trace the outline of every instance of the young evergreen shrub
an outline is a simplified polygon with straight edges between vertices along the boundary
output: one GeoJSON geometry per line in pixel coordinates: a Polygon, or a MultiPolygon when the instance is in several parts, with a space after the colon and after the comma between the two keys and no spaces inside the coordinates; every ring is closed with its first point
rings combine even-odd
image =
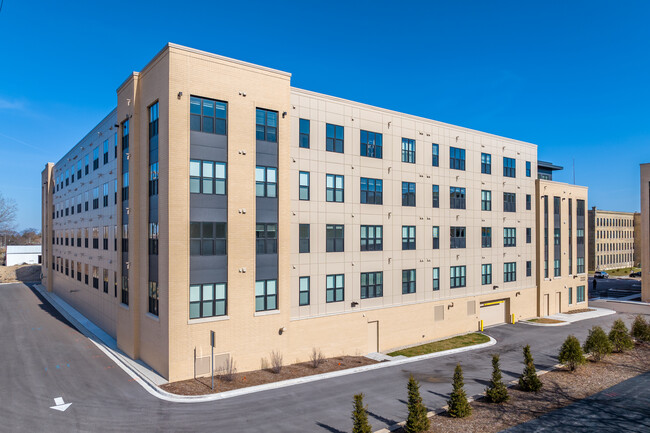
{"type": "Polygon", "coordinates": [[[525,367],[522,375],[519,380],[519,385],[522,390],[528,392],[537,392],[541,389],[543,385],[541,381],[537,375],[532,355],[530,351],[530,346],[526,345],[523,349],[525,367]]]}
{"type": "Polygon", "coordinates": [[[354,395],[354,408],[352,414],[353,426],[352,433],[372,433],[371,427],[368,421],[367,412],[367,407],[364,407],[363,403],[363,399],[364,395],[362,393],[360,394],[354,395]]]}
{"type": "Polygon", "coordinates": [[[499,355],[493,354],[492,361],[493,371],[491,381],[489,386],[486,390],[486,397],[489,402],[496,403],[500,403],[508,401],[509,397],[507,388],[502,379],[502,375],[499,362],[499,355]]]}
{"type": "Polygon", "coordinates": [[[598,362],[603,359],[606,355],[611,354],[613,348],[612,344],[607,335],[602,328],[598,326],[594,326],[590,331],[583,348],[585,353],[590,353],[595,362],[598,362]]]}
{"type": "Polygon", "coordinates": [[[642,342],[650,342],[650,327],[643,317],[643,316],[639,315],[638,314],[633,323],[631,330],[632,335],[637,341],[642,342]]]}
{"type": "Polygon", "coordinates": [[[634,343],[631,338],[628,329],[622,319],[617,319],[612,326],[609,335],[609,339],[612,343],[614,349],[618,352],[622,352],[626,350],[634,347],[634,343]]]}
{"type": "Polygon", "coordinates": [[[464,388],[464,383],[461,365],[457,363],[453,378],[453,389],[448,404],[448,414],[453,417],[458,418],[462,418],[471,415],[472,409],[468,401],[464,388]]]}
{"type": "Polygon", "coordinates": [[[408,411],[408,416],[403,430],[407,433],[418,433],[427,431],[430,426],[430,422],[427,416],[427,410],[422,401],[419,390],[419,382],[411,375],[407,384],[408,394],[408,401],[407,405],[408,411]]]}
{"type": "Polygon", "coordinates": [[[571,371],[575,371],[578,366],[586,363],[580,343],[576,337],[572,335],[569,335],[561,347],[558,358],[559,362],[566,365],[571,371]]]}

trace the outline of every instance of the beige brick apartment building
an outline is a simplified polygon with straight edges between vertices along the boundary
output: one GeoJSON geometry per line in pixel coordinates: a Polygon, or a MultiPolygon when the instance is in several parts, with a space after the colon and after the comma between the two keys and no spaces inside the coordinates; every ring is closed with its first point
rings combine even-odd
{"type": "Polygon", "coordinates": [[[588,211],[589,223],[589,249],[590,253],[588,263],[590,272],[631,267],[635,265],[635,213],[603,210],[593,207],[588,211]]]}
{"type": "Polygon", "coordinates": [[[133,358],[141,359],[171,381],[209,373],[210,331],[216,332],[216,365],[232,356],[241,372],[258,368],[271,351],[281,352],[287,361],[306,360],[314,346],[328,355],[364,354],[427,341],[492,325],[572,308],[578,302],[578,282],[584,282],[586,245],[579,247],[580,220],[585,231],[586,189],[537,180],[537,149],[535,145],[291,87],[290,74],[169,43],[141,72],[135,72],[117,89],[117,108],[56,164],[48,164],[43,174],[43,222],[44,244],[44,284],[116,338],[118,347],[133,358]],[[560,229],[560,250],[548,245],[547,265],[538,264],[540,205],[554,209],[556,195],[560,199],[559,218],[549,209],[546,221],[560,229]],[[554,267],[558,256],[561,261],[557,276],[554,267]]]}
{"type": "Polygon", "coordinates": [[[640,228],[640,242],[639,240],[642,271],[642,301],[646,302],[650,302],[650,266],[648,265],[650,262],[650,163],[640,165],[640,203],[641,207],[640,228]]]}

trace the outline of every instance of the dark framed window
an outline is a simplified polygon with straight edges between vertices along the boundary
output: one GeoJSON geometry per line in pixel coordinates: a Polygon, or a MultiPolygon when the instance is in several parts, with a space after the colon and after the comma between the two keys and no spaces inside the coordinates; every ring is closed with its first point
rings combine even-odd
{"type": "Polygon", "coordinates": [[[103,246],[103,250],[108,250],[109,233],[109,229],[108,226],[104,226],[103,229],[103,236],[102,240],[103,246]]]}
{"type": "Polygon", "coordinates": [[[585,300],[585,286],[577,286],[577,290],[576,301],[578,303],[584,302],[585,300]]]}
{"type": "Polygon", "coordinates": [[[439,268],[435,267],[432,272],[433,276],[433,291],[439,291],[440,287],[440,277],[439,268]]]}
{"type": "Polygon", "coordinates": [[[450,208],[455,209],[466,209],[466,189],[458,187],[450,187],[450,208]]]}
{"type": "Polygon", "coordinates": [[[573,304],[573,289],[574,288],[570,287],[568,289],[568,304],[571,305],[573,304]]]}
{"type": "Polygon", "coordinates": [[[256,197],[268,197],[273,198],[277,197],[277,168],[271,167],[256,166],[256,197]]]}
{"type": "Polygon", "coordinates": [[[310,276],[304,277],[299,277],[299,306],[305,306],[310,304],[310,276]]]}
{"type": "Polygon", "coordinates": [[[526,243],[531,243],[532,241],[532,229],[530,228],[526,228],[526,243]]]}
{"type": "Polygon", "coordinates": [[[516,245],[516,228],[510,227],[505,227],[504,230],[504,247],[515,247],[516,245]]]}
{"type": "Polygon", "coordinates": [[[408,270],[402,270],[402,294],[408,294],[416,292],[416,269],[410,269],[408,270]]]}
{"type": "Polygon", "coordinates": [[[383,296],[383,272],[369,272],[365,273],[360,273],[360,293],[361,299],[374,298],[383,296]]]}
{"type": "Polygon", "coordinates": [[[450,269],[450,288],[458,288],[466,286],[466,266],[451,266],[450,269]]]}
{"type": "Polygon", "coordinates": [[[584,257],[578,257],[577,260],[577,272],[578,274],[585,273],[585,270],[584,257]]]}
{"type": "Polygon", "coordinates": [[[92,268],[92,282],[93,288],[98,289],[99,287],[99,271],[98,267],[94,266],[92,268]]]}
{"type": "Polygon", "coordinates": [[[434,143],[433,145],[432,143],[432,166],[437,167],[439,166],[439,145],[434,143]]]}
{"type": "Polygon", "coordinates": [[[99,208],[99,188],[97,187],[93,189],[93,208],[94,210],[99,208]]]}
{"type": "Polygon", "coordinates": [[[99,167],[99,149],[98,147],[93,150],[93,170],[97,170],[99,167]]]}
{"type": "Polygon", "coordinates": [[[530,161],[526,161],[526,166],[525,164],[526,172],[526,177],[531,177],[531,163],[530,161]]]}
{"type": "Polygon", "coordinates": [[[375,158],[382,159],[382,152],[383,148],[382,139],[383,137],[381,133],[378,133],[362,130],[360,132],[360,152],[361,156],[363,156],[375,158]]]}
{"type": "Polygon", "coordinates": [[[402,182],[402,206],[412,206],[412,207],[416,206],[416,187],[415,183],[409,182],[402,182]]]}
{"type": "Polygon", "coordinates": [[[226,255],[227,228],[227,224],[223,222],[190,222],[190,255],[226,255]]]}
{"type": "Polygon", "coordinates": [[[103,269],[103,293],[108,293],[109,279],[108,275],[108,271],[107,269],[103,269]]]}
{"type": "Polygon", "coordinates": [[[504,282],[512,282],[516,281],[516,262],[506,262],[508,263],[504,263],[504,282]]]}
{"type": "MultiPolygon", "coordinates": [[[[117,202],[117,195],[118,187],[117,180],[116,178],[113,182],[114,186],[113,190],[114,194],[114,203],[116,206],[117,202]]],[[[78,199],[78,212],[82,211],[81,210],[81,194],[78,199]]]]}
{"type": "Polygon", "coordinates": [[[331,152],[342,153],[344,152],[344,127],[342,126],[330,124],[326,124],[326,150],[331,152]]]}
{"type": "Polygon", "coordinates": [[[190,96],[190,130],[195,131],[223,135],[227,135],[227,103],[220,101],[193,96],[190,96]]]}
{"type": "Polygon", "coordinates": [[[87,175],[89,174],[89,155],[85,155],[84,160],[84,174],[87,175]]]}
{"type": "Polygon", "coordinates": [[[528,277],[532,276],[532,262],[530,261],[526,261],[526,276],[528,277]]]}
{"type": "Polygon", "coordinates": [[[450,229],[450,249],[466,248],[466,227],[455,227],[451,226],[450,229]]]}
{"type": "Polygon", "coordinates": [[[504,192],[503,195],[503,211],[506,212],[516,212],[516,194],[514,193],[510,193],[504,192]]]}
{"type": "Polygon", "coordinates": [[[103,163],[104,165],[108,163],[109,157],[109,149],[108,140],[105,140],[103,143],[103,163]]]}
{"type": "Polygon", "coordinates": [[[299,253],[310,253],[310,224],[299,224],[299,253]]]}
{"type": "Polygon", "coordinates": [[[402,226],[402,250],[415,250],[416,246],[416,226],[402,226]]]}
{"type": "Polygon", "coordinates": [[[127,274],[122,276],[121,297],[121,303],[128,306],[129,304],[129,299],[128,282],[128,278],[127,274]]]}
{"type": "Polygon", "coordinates": [[[482,264],[481,267],[481,277],[482,285],[488,285],[492,284],[492,265],[490,264],[482,264]]]}
{"type": "Polygon", "coordinates": [[[526,210],[531,210],[532,206],[531,194],[530,196],[530,194],[526,194],[526,210]]]}
{"type": "Polygon", "coordinates": [[[299,200],[306,200],[306,201],[310,200],[310,172],[300,171],[299,174],[299,200]]]}
{"type": "Polygon", "coordinates": [[[554,277],[558,277],[561,275],[560,266],[560,259],[554,259],[554,277]]]}
{"type": "Polygon", "coordinates": [[[277,224],[273,223],[256,223],[256,254],[277,254],[277,241],[278,237],[277,230],[277,224]]]}
{"type": "Polygon", "coordinates": [[[402,138],[402,162],[411,163],[416,163],[416,158],[415,154],[416,146],[415,140],[413,139],[402,138]]]}
{"type": "Polygon", "coordinates": [[[383,251],[383,225],[360,225],[360,251],[383,251]]]}
{"type": "Polygon", "coordinates": [[[440,240],[439,233],[439,226],[433,226],[432,229],[432,238],[433,240],[432,245],[432,249],[439,249],[439,244],[440,240]]]}
{"type": "Polygon", "coordinates": [[[435,208],[439,208],[439,185],[432,185],[432,207],[435,208]]]}
{"type": "Polygon", "coordinates": [[[481,193],[481,210],[484,211],[491,211],[491,191],[489,190],[482,190],[481,193]]]}
{"type": "Polygon", "coordinates": [[[383,204],[383,183],[382,179],[377,179],[360,177],[360,202],[363,204],[383,204]]]}
{"type": "Polygon", "coordinates": [[[301,118],[299,121],[299,147],[304,148],[310,148],[310,120],[301,118]]]}
{"type": "Polygon", "coordinates": [[[77,163],[77,178],[78,180],[81,179],[82,175],[82,163],[80,159],[77,163]]]}
{"type": "Polygon", "coordinates": [[[103,195],[102,197],[103,207],[107,207],[108,205],[109,190],[109,186],[108,183],[104,183],[106,184],[103,184],[103,195]]]}
{"type": "MultiPolygon", "coordinates": [[[[129,199],[129,173],[124,171],[123,175],[122,194],[122,201],[125,201],[129,199]]],[[[87,200],[86,202],[86,206],[88,204],[87,200]]]]}
{"type": "Polygon", "coordinates": [[[336,302],[340,302],[344,300],[344,274],[336,274],[332,275],[326,275],[326,303],[336,302]]]}
{"type": "Polygon", "coordinates": [[[268,311],[277,309],[278,294],[277,293],[277,280],[273,279],[261,280],[255,282],[255,311],[268,311]]]}
{"type": "Polygon", "coordinates": [[[92,228],[93,240],[93,249],[98,249],[99,247],[99,229],[98,227],[94,227],[92,228]]]}
{"type": "Polygon", "coordinates": [[[214,194],[221,195],[226,195],[226,163],[222,162],[207,161],[201,160],[190,160],[190,193],[214,194]]]}
{"type": "Polygon", "coordinates": [[[450,147],[450,169],[460,170],[465,171],[465,149],[456,148],[454,147],[450,147]]]}
{"type": "Polygon", "coordinates": [[[504,157],[503,158],[503,175],[504,177],[508,177],[515,178],[516,176],[516,160],[512,158],[504,157]]]}
{"type": "Polygon", "coordinates": [[[326,252],[344,252],[344,225],[326,225],[326,252]]]}
{"type": "Polygon", "coordinates": [[[256,139],[260,141],[277,142],[278,120],[278,112],[259,108],[256,108],[256,139]]]}
{"type": "Polygon", "coordinates": [[[189,295],[190,299],[189,309],[190,319],[209,317],[224,316],[227,314],[227,287],[225,283],[198,284],[190,285],[190,291],[189,295]]]}
{"type": "Polygon", "coordinates": [[[491,154],[483,153],[481,155],[481,173],[486,174],[491,174],[491,154]]]}
{"type": "Polygon", "coordinates": [[[342,175],[326,174],[326,202],[344,202],[344,176],[342,175]]]}

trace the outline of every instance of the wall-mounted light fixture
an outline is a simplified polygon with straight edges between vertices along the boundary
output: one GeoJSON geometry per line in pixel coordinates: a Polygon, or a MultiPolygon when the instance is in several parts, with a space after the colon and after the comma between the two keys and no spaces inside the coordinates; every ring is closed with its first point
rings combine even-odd
{"type": "Polygon", "coordinates": [[[354,308],[358,306],[359,304],[358,302],[354,301],[351,302],[351,307],[354,308]]]}
{"type": "Polygon", "coordinates": [[[285,110],[282,114],[282,118],[285,118],[287,114],[287,113],[285,110]]]}
{"type": "Polygon", "coordinates": [[[177,95],[177,98],[180,100],[183,94],[182,90],[181,92],[180,90],[177,95]]]}

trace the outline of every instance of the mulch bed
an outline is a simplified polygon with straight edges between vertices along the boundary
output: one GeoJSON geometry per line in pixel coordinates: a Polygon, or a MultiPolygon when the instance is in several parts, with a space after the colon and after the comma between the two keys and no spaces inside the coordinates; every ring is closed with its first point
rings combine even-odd
{"type": "Polygon", "coordinates": [[[291,379],[347,369],[367,365],[375,364],[378,362],[362,356],[341,356],[327,359],[319,366],[314,369],[309,362],[295,364],[283,366],[281,372],[276,374],[268,370],[261,370],[237,373],[232,381],[223,380],[215,374],[215,390],[211,391],[211,376],[170,383],[160,386],[166,391],[181,395],[201,395],[232,390],[291,379]]]}
{"type": "Polygon", "coordinates": [[[596,310],[588,308],[584,308],[582,309],[578,309],[569,311],[565,314],[574,314],[587,312],[594,311],[596,310]]]}
{"type": "Polygon", "coordinates": [[[564,321],[560,320],[545,318],[538,318],[536,319],[530,319],[529,322],[547,324],[551,324],[564,323],[564,321]]]}

